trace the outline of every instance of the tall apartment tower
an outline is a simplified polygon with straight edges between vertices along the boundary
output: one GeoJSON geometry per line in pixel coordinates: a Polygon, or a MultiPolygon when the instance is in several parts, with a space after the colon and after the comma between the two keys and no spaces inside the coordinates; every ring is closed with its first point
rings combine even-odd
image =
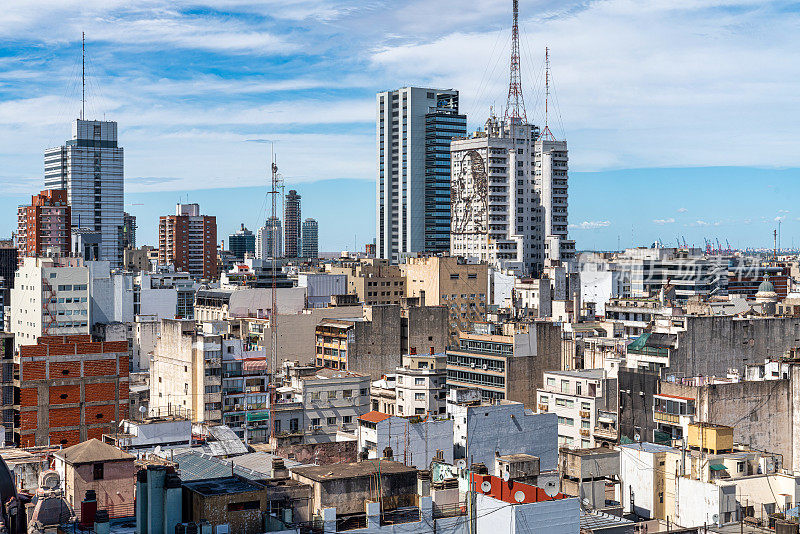
{"type": "Polygon", "coordinates": [[[403,255],[419,252],[435,254],[449,251],[450,211],[450,162],[449,143],[452,138],[466,135],[466,116],[459,114],[459,91],[411,87],[406,87],[398,90],[378,93],[376,105],[377,119],[376,123],[377,145],[376,256],[397,263],[403,255]]]}
{"type": "Polygon", "coordinates": [[[279,258],[283,256],[282,246],[283,242],[281,220],[277,217],[270,217],[267,221],[265,226],[258,228],[256,242],[256,257],[260,259],[279,258]]]}
{"type": "Polygon", "coordinates": [[[290,190],[285,199],[285,212],[284,216],[285,230],[285,241],[284,252],[286,257],[291,258],[296,258],[300,256],[301,225],[301,207],[300,203],[301,197],[296,190],[290,190]]]}
{"type": "Polygon", "coordinates": [[[302,229],[302,237],[301,241],[302,245],[302,257],[307,258],[314,259],[319,257],[318,238],[318,222],[312,218],[308,218],[303,222],[302,229]]]}
{"type": "Polygon", "coordinates": [[[575,241],[568,239],[568,152],[566,140],[557,140],[550,134],[548,129],[535,141],[534,152],[534,172],[535,184],[540,191],[543,229],[545,240],[545,257],[555,260],[568,260],[575,257],[575,241]]]}
{"type": "Polygon", "coordinates": [[[41,256],[52,255],[65,256],[69,255],[71,248],[71,211],[67,199],[67,192],[63,190],[46,190],[32,197],[30,205],[18,207],[18,231],[16,237],[16,244],[20,256],[41,256]]]}
{"type": "Polygon", "coordinates": [[[199,204],[177,204],[175,215],[160,216],[159,225],[159,240],[158,263],[165,265],[171,264],[175,266],[176,270],[188,272],[195,277],[210,279],[216,278],[217,272],[217,250],[216,246],[217,232],[216,218],[214,216],[200,215],[199,204]]]}
{"type": "Polygon", "coordinates": [[[66,189],[68,202],[71,208],[72,227],[100,232],[99,259],[110,261],[112,268],[122,265],[122,251],[119,240],[123,224],[124,186],[123,149],[118,146],[117,123],[112,121],[93,121],[78,119],[73,123],[72,136],[63,146],[47,149],[45,153],[45,189],[52,190],[66,189]]]}
{"type": "Polygon", "coordinates": [[[476,132],[471,137],[453,141],[451,145],[452,175],[452,204],[451,255],[477,258],[501,268],[513,268],[525,274],[540,273],[544,265],[544,237],[539,187],[536,186],[534,174],[534,150],[539,131],[537,127],[517,121],[504,121],[492,115],[486,123],[485,131],[476,132]]]}

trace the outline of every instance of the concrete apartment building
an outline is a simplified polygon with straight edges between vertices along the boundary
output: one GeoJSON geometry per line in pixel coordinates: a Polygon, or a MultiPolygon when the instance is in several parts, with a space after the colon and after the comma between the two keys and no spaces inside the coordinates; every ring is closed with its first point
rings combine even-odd
{"type": "Polygon", "coordinates": [[[16,273],[14,287],[11,291],[11,331],[14,335],[16,350],[22,345],[34,345],[41,336],[89,334],[91,322],[90,285],[90,270],[78,260],[26,257],[16,273]]]}
{"type": "Polygon", "coordinates": [[[161,216],[159,222],[159,242],[158,263],[164,265],[174,265],[176,270],[188,272],[193,276],[199,278],[212,279],[216,277],[218,272],[217,261],[217,232],[216,217],[200,214],[199,204],[177,204],[175,215],[161,216]]]}
{"type": "Polygon", "coordinates": [[[324,443],[336,441],[338,432],[355,433],[358,418],[369,411],[370,395],[370,380],[368,376],[341,370],[319,369],[313,366],[302,366],[289,364],[284,366],[283,385],[278,388],[278,402],[272,406],[271,413],[275,442],[278,446],[295,443],[324,443]]]}
{"type": "Polygon", "coordinates": [[[396,264],[406,255],[422,252],[433,254],[447,252],[449,248],[450,205],[449,140],[466,133],[466,116],[459,114],[459,91],[412,87],[405,87],[398,90],[381,92],[376,95],[376,151],[377,155],[376,222],[376,256],[396,264]]]}
{"type": "Polygon", "coordinates": [[[446,414],[447,380],[447,357],[445,353],[418,354],[403,355],[402,365],[396,368],[395,393],[396,397],[395,404],[397,414],[401,416],[440,416],[446,414]]]}
{"type": "Polygon", "coordinates": [[[604,443],[608,445],[616,443],[617,395],[616,379],[608,379],[603,369],[583,369],[567,371],[548,371],[543,374],[544,386],[538,390],[538,411],[542,413],[552,412],[558,416],[558,432],[559,446],[588,449],[597,447],[604,443]]]}
{"type": "Polygon", "coordinates": [[[446,257],[435,257],[408,258],[401,268],[406,280],[406,296],[419,298],[421,304],[429,306],[446,306],[449,310],[449,329],[450,341],[454,341],[458,332],[471,331],[475,322],[485,321],[489,297],[488,266],[484,263],[470,263],[459,257],[446,257]]]}
{"type": "Polygon", "coordinates": [[[375,411],[371,411],[359,417],[357,431],[359,460],[386,458],[390,449],[392,459],[420,469],[427,469],[435,459],[449,464],[453,464],[453,420],[445,418],[440,419],[430,418],[412,418],[393,416],[375,411]]]}
{"type": "Polygon", "coordinates": [[[483,463],[490,471],[495,464],[495,457],[513,454],[529,454],[539,458],[541,472],[556,470],[558,457],[557,434],[557,417],[553,414],[535,414],[527,411],[522,403],[504,400],[492,403],[481,402],[480,397],[473,391],[458,389],[452,389],[448,398],[447,412],[454,420],[454,458],[467,458],[472,464],[483,463]]]}
{"type": "Polygon", "coordinates": [[[519,323],[510,323],[500,326],[485,322],[472,333],[459,333],[455,346],[447,351],[447,388],[477,388],[483,400],[509,400],[521,402],[532,410],[536,405],[536,388],[542,386],[542,373],[547,370],[560,367],[560,328],[550,322],[519,323]]]}
{"type": "Polygon", "coordinates": [[[452,188],[451,254],[480,260],[501,269],[514,269],[523,274],[537,274],[543,271],[546,259],[556,260],[567,259],[574,255],[574,242],[567,241],[567,168],[566,143],[541,139],[538,128],[533,125],[501,120],[492,115],[486,122],[485,131],[476,132],[472,136],[454,140],[451,144],[452,188]]]}
{"type": "Polygon", "coordinates": [[[0,332],[0,387],[2,395],[2,404],[0,404],[0,410],[2,410],[3,440],[2,446],[12,446],[15,442],[15,392],[16,388],[15,377],[15,361],[14,342],[13,335],[5,332],[0,332]]]}
{"type": "Polygon", "coordinates": [[[300,256],[301,248],[301,197],[296,190],[291,190],[286,194],[284,208],[285,238],[284,252],[286,257],[291,258],[296,258],[300,256]]]}
{"type": "Polygon", "coordinates": [[[18,207],[18,229],[15,237],[20,256],[69,256],[71,249],[71,210],[67,198],[67,190],[45,190],[36,195],[31,197],[31,204],[18,207]]]}
{"type": "Polygon", "coordinates": [[[138,227],[136,217],[126,212],[123,212],[123,224],[120,237],[120,245],[123,250],[131,250],[136,248],[136,231],[138,227]]]}
{"type": "Polygon", "coordinates": [[[406,281],[403,273],[398,266],[390,265],[387,259],[365,258],[355,262],[343,265],[332,264],[326,265],[326,271],[332,274],[345,274],[347,278],[347,293],[357,295],[359,301],[367,305],[382,304],[399,304],[406,295],[406,281]]]}
{"type": "Polygon", "coordinates": [[[27,447],[59,444],[66,447],[94,438],[99,439],[113,428],[112,424],[128,417],[129,395],[129,359],[127,341],[93,342],[88,335],[70,336],[41,336],[36,345],[24,345],[19,348],[18,366],[19,372],[19,426],[16,432],[15,440],[18,446],[27,447]]]}
{"type": "Polygon", "coordinates": [[[151,269],[150,254],[155,248],[146,245],[139,248],[128,248],[123,251],[123,263],[122,268],[135,274],[152,270],[151,269]]]}
{"type": "Polygon", "coordinates": [[[316,343],[315,352],[315,364],[320,367],[343,369],[371,376],[375,380],[386,372],[401,364],[402,355],[412,353],[442,353],[446,346],[446,308],[435,306],[410,306],[382,305],[364,307],[362,316],[323,319],[315,328],[316,343]]]}
{"type": "Polygon", "coordinates": [[[68,203],[71,209],[72,227],[99,233],[98,257],[92,259],[109,261],[113,268],[122,265],[122,248],[120,240],[124,223],[124,175],[123,148],[118,146],[117,123],[112,121],[93,121],[78,119],[72,124],[72,137],[64,145],[46,150],[44,156],[44,185],[47,190],[66,190],[68,203]]]}
{"type": "Polygon", "coordinates": [[[227,425],[241,438],[247,437],[248,441],[265,442],[269,435],[269,406],[267,365],[262,351],[249,350],[241,338],[230,333],[230,325],[224,322],[203,322],[197,328],[194,321],[164,319],[161,325],[161,331],[150,369],[150,412],[155,415],[164,414],[184,415],[194,422],[227,425]]]}

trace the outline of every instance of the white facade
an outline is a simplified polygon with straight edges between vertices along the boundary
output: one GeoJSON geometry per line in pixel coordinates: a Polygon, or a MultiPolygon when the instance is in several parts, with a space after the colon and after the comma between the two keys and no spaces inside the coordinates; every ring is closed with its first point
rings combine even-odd
{"type": "Polygon", "coordinates": [[[611,392],[606,392],[605,370],[600,369],[584,369],[575,371],[543,372],[545,387],[537,391],[538,411],[555,413],[558,418],[558,435],[559,445],[574,448],[592,448],[596,446],[593,431],[598,422],[598,399],[611,392]]]}
{"type": "Polygon", "coordinates": [[[264,226],[258,228],[256,238],[256,259],[279,258],[283,256],[283,237],[281,220],[277,217],[270,217],[264,226]]]}
{"type": "Polygon", "coordinates": [[[476,493],[476,517],[477,531],[481,533],[492,532],[500,532],[534,534],[577,534],[581,532],[580,525],[580,501],[576,498],[569,498],[511,505],[494,497],[476,493]]]}
{"type": "Polygon", "coordinates": [[[123,149],[117,145],[117,123],[110,121],[91,121],[78,119],[72,125],[72,139],[62,146],[45,150],[45,189],[63,189],[67,191],[72,217],[72,226],[99,231],[101,235],[98,259],[109,261],[113,268],[122,265],[122,248],[118,240],[123,226],[124,186],[123,149]]]}
{"type": "Polygon", "coordinates": [[[534,146],[534,172],[536,185],[540,193],[545,241],[545,257],[556,260],[563,260],[573,258],[575,249],[574,241],[568,240],[568,154],[566,141],[560,141],[553,139],[547,128],[544,134],[538,137],[534,146]]]}
{"type": "Polygon", "coordinates": [[[446,386],[447,372],[445,355],[422,357],[412,356],[403,356],[403,366],[396,367],[396,413],[401,416],[411,416],[442,415],[446,413],[446,386]]]}
{"type": "Polygon", "coordinates": [[[41,335],[55,335],[88,334],[92,325],[89,269],[78,262],[73,262],[74,266],[60,266],[51,259],[26,257],[16,273],[14,287],[11,291],[11,331],[15,336],[14,341],[16,351],[22,345],[34,345],[41,335]]]}
{"type": "Polygon", "coordinates": [[[160,319],[154,315],[137,315],[134,320],[132,336],[132,368],[133,372],[144,371],[149,370],[150,365],[150,361],[155,352],[157,342],[160,330],[160,319]]]}
{"type": "Polygon", "coordinates": [[[332,295],[340,295],[347,294],[347,275],[341,274],[313,273],[300,273],[298,276],[298,287],[302,287],[306,288],[307,308],[318,308],[325,307],[330,304],[332,295]]]}
{"type": "Polygon", "coordinates": [[[557,439],[557,419],[555,414],[536,414],[526,411],[522,403],[510,401],[501,401],[495,404],[485,404],[474,406],[455,404],[449,401],[447,409],[454,419],[454,457],[459,458],[469,457],[473,463],[483,463],[487,466],[493,466],[496,455],[516,454],[521,453],[534,455],[540,458],[540,471],[556,470],[558,456],[557,439]]]}
{"type": "Polygon", "coordinates": [[[370,422],[363,418],[359,420],[358,433],[358,452],[367,454],[368,459],[382,458],[387,447],[391,448],[394,460],[419,469],[428,469],[432,460],[438,458],[448,464],[453,464],[453,420],[428,418],[416,422],[404,417],[391,416],[377,422],[370,422]]]}

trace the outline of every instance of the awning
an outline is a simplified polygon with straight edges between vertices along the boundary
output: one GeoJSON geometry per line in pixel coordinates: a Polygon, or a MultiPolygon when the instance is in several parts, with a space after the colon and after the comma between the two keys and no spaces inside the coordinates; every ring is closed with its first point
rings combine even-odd
{"type": "Polygon", "coordinates": [[[247,412],[247,421],[260,421],[269,420],[270,417],[268,409],[267,411],[255,412],[247,412]]]}
{"type": "Polygon", "coordinates": [[[243,361],[243,372],[251,372],[264,371],[268,369],[268,365],[266,359],[260,359],[256,360],[247,360],[243,361]]]}
{"type": "Polygon", "coordinates": [[[720,471],[725,470],[727,469],[725,465],[719,464],[713,464],[709,466],[712,471],[720,471]]]}

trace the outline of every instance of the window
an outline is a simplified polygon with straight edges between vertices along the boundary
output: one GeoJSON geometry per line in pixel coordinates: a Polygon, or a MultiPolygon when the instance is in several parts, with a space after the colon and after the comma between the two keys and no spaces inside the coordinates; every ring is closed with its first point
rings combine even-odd
{"type": "Polygon", "coordinates": [[[415,378],[415,385],[419,386],[424,385],[425,381],[425,379],[423,378],[415,378]]]}
{"type": "Polygon", "coordinates": [[[576,393],[577,395],[581,395],[582,393],[582,385],[580,382],[576,382],[576,393]]]}
{"type": "Polygon", "coordinates": [[[590,441],[586,439],[582,439],[581,442],[581,447],[584,448],[589,448],[590,446],[590,441]]]}
{"type": "Polygon", "coordinates": [[[314,426],[320,426],[320,418],[311,418],[311,425],[314,426]]]}
{"type": "Polygon", "coordinates": [[[422,401],[426,400],[425,399],[425,394],[423,393],[415,393],[415,400],[422,401]]]}
{"type": "Polygon", "coordinates": [[[581,410],[588,411],[590,410],[590,403],[588,402],[582,402],[581,405],[581,410]]]}
{"type": "Polygon", "coordinates": [[[351,398],[353,395],[353,390],[347,389],[346,390],[342,390],[342,394],[343,398],[351,398]]]}
{"type": "Polygon", "coordinates": [[[361,396],[365,396],[369,394],[369,392],[368,388],[361,388],[360,393],[361,396]]]}
{"type": "Polygon", "coordinates": [[[320,392],[311,392],[310,395],[310,400],[313,401],[319,401],[320,399],[320,392]]]}
{"type": "Polygon", "coordinates": [[[589,429],[590,428],[590,424],[589,420],[585,420],[585,419],[581,421],[581,428],[585,429],[589,429]]]}
{"type": "Polygon", "coordinates": [[[336,417],[328,417],[327,420],[327,425],[336,425],[336,417]]]}
{"type": "Polygon", "coordinates": [[[548,404],[549,400],[549,397],[545,395],[541,395],[539,399],[539,402],[543,404],[548,404]]]}
{"type": "Polygon", "coordinates": [[[450,279],[453,280],[458,280],[459,278],[459,274],[457,273],[451,273],[450,275],[450,279]]]}
{"type": "Polygon", "coordinates": [[[550,386],[555,386],[556,384],[555,378],[547,378],[547,385],[550,386]]]}
{"type": "Polygon", "coordinates": [[[102,463],[94,463],[93,466],[93,480],[103,480],[104,476],[104,464],[102,463]]]}
{"type": "Polygon", "coordinates": [[[260,509],[260,501],[256,500],[252,500],[254,501],[249,501],[233,503],[228,503],[227,508],[229,512],[235,511],[258,510],[260,509]]]}
{"type": "Polygon", "coordinates": [[[574,420],[575,419],[566,417],[560,416],[558,418],[558,424],[561,425],[570,426],[574,426],[574,420]]]}
{"type": "Polygon", "coordinates": [[[569,391],[569,381],[567,380],[561,380],[561,392],[564,393],[570,392],[569,391]]]}
{"type": "Polygon", "coordinates": [[[299,419],[297,418],[294,418],[290,419],[290,431],[294,432],[298,430],[299,424],[299,419]]]}

